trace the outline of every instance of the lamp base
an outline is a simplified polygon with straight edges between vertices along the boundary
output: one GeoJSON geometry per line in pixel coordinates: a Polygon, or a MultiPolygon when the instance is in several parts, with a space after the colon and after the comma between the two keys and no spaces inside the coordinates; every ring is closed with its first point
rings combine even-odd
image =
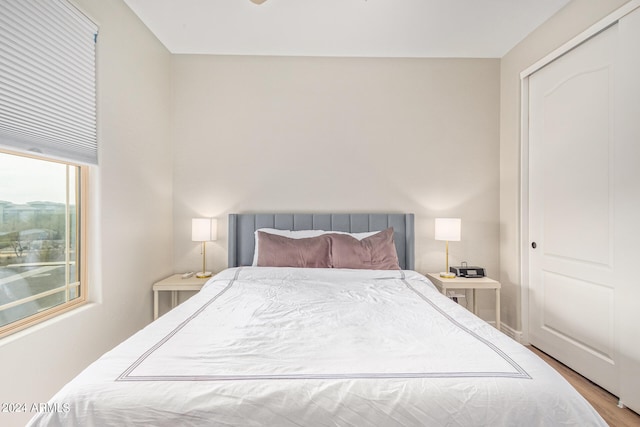
{"type": "Polygon", "coordinates": [[[205,272],[200,272],[196,273],[196,277],[199,278],[207,278],[212,276],[212,274],[211,272],[203,271],[205,272]]]}
{"type": "Polygon", "coordinates": [[[456,277],[455,273],[447,272],[440,272],[439,276],[443,278],[447,278],[451,279],[456,277]]]}

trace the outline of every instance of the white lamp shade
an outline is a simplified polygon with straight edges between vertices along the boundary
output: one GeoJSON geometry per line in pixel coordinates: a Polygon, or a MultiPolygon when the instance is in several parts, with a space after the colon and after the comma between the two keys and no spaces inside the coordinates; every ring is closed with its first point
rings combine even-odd
{"type": "Polygon", "coordinates": [[[204,242],[205,241],[215,241],[217,238],[217,220],[210,218],[192,218],[192,241],[204,242]]]}
{"type": "Polygon", "coordinates": [[[461,218],[435,218],[435,240],[456,241],[460,241],[461,237],[461,218]]]}

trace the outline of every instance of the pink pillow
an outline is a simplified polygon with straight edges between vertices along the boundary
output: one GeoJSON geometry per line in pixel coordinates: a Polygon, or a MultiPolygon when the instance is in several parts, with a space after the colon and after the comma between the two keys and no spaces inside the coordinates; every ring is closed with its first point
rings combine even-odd
{"type": "Polygon", "coordinates": [[[365,269],[382,270],[400,270],[396,249],[393,238],[394,233],[393,228],[389,228],[374,235],[361,240],[355,238],[348,235],[340,234],[326,234],[331,238],[332,264],[333,268],[365,269]]]}
{"type": "Polygon", "coordinates": [[[327,234],[315,237],[295,239],[258,231],[258,255],[257,266],[280,267],[331,268],[331,241],[327,234]]]}

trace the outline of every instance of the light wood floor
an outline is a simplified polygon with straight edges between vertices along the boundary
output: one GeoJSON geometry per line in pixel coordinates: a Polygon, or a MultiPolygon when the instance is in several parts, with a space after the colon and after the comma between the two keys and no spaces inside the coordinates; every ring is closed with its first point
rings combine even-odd
{"type": "Polygon", "coordinates": [[[617,407],[618,399],[614,396],[561,363],[552,358],[534,347],[530,346],[527,347],[544,360],[561,374],[581,395],[587,399],[596,410],[611,427],[636,427],[640,426],[640,415],[626,408],[622,409],[617,407]]]}

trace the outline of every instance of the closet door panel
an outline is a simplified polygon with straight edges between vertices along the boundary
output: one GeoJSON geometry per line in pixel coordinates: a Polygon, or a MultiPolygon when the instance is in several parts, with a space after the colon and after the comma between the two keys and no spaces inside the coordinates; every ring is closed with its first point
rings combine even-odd
{"type": "Polygon", "coordinates": [[[618,393],[617,356],[615,341],[615,312],[614,299],[616,283],[612,276],[615,269],[614,207],[616,196],[613,184],[616,135],[612,107],[615,101],[616,53],[618,27],[614,25],[531,75],[529,83],[529,236],[532,242],[529,248],[529,338],[531,343],[613,393],[618,393]]]}

